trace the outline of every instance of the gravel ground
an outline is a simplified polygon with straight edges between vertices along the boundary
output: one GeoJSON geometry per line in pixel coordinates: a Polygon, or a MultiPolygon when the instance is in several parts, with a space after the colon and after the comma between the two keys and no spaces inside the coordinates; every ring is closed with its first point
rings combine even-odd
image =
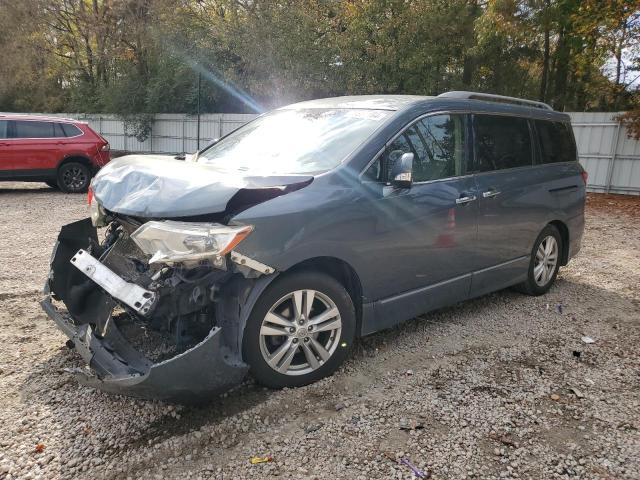
{"type": "Polygon", "coordinates": [[[640,479],[640,235],[640,197],[592,196],[588,202],[587,227],[581,254],[562,270],[556,284],[546,296],[534,298],[506,290],[423,316],[398,328],[365,338],[355,346],[351,360],[332,377],[296,390],[268,391],[249,381],[204,407],[185,407],[111,396],[77,385],[64,368],[80,364],[78,357],[64,347],[64,338],[40,310],[38,303],[52,244],[61,225],[87,215],[84,196],[65,195],[34,184],[0,184],[0,424],[0,479],[79,478],[412,478],[412,471],[398,460],[405,459],[433,478],[565,478],[640,479]],[[273,461],[252,465],[250,457],[270,455],[273,461]],[[588,345],[580,339],[586,335],[596,341],[588,345]]]}

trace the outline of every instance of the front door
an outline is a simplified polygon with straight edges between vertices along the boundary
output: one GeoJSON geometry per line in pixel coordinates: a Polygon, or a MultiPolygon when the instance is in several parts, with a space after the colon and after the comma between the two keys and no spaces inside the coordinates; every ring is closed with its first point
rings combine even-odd
{"type": "Polygon", "coordinates": [[[395,189],[390,186],[379,186],[378,199],[373,202],[377,224],[375,237],[367,242],[368,254],[376,264],[377,277],[375,284],[379,300],[375,306],[378,328],[383,328],[428,310],[466,298],[468,294],[472,272],[476,264],[475,254],[478,202],[473,176],[466,174],[468,153],[467,148],[467,115],[438,114],[425,117],[412,124],[388,145],[379,163],[372,166],[369,178],[383,179],[390,165],[405,153],[414,153],[413,182],[411,189],[395,189]]]}

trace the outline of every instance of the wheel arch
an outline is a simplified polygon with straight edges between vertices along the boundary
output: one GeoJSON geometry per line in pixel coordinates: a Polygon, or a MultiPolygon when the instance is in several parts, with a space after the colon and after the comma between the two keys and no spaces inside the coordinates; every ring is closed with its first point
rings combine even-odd
{"type": "Polygon", "coordinates": [[[353,303],[356,313],[356,332],[357,336],[361,330],[363,301],[363,293],[361,281],[356,271],[350,264],[343,260],[336,257],[326,256],[320,256],[304,260],[288,268],[284,273],[295,272],[304,270],[317,272],[326,274],[338,281],[347,291],[353,303]]]}
{"type": "Polygon", "coordinates": [[[561,237],[562,243],[562,248],[560,262],[561,266],[567,265],[569,258],[569,250],[570,236],[568,227],[565,223],[560,220],[553,220],[547,224],[554,226],[559,232],[561,237]]]}
{"type": "Polygon", "coordinates": [[[86,156],[79,154],[73,154],[66,157],[58,164],[57,169],[59,170],[63,165],[74,162],[82,164],[86,166],[90,169],[93,174],[94,172],[94,166],[90,159],[86,156]]]}

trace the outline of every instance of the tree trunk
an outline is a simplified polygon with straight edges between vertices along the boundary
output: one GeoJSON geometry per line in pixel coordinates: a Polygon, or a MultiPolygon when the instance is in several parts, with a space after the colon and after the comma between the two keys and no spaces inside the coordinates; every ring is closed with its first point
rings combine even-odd
{"type": "Polygon", "coordinates": [[[548,12],[550,5],[550,0],[546,0],[544,14],[544,40],[543,67],[540,88],[539,100],[546,103],[550,57],[550,28],[548,16],[548,12]]]}
{"type": "Polygon", "coordinates": [[[567,34],[564,26],[559,32],[559,36],[556,51],[555,66],[556,64],[554,83],[554,108],[561,111],[564,110],[566,101],[567,85],[567,81],[569,70],[570,56],[570,47],[567,42],[567,34]]]}
{"type": "Polygon", "coordinates": [[[478,15],[479,10],[477,0],[470,0],[467,9],[467,16],[464,25],[463,64],[462,83],[465,88],[471,88],[475,66],[475,62],[473,56],[470,52],[475,43],[474,23],[478,15]]]}
{"type": "Polygon", "coordinates": [[[614,100],[613,105],[616,110],[619,108],[619,103],[621,95],[625,87],[621,84],[622,54],[623,46],[626,40],[626,33],[627,25],[625,20],[622,24],[622,28],[621,37],[619,41],[616,45],[615,53],[616,63],[616,73],[614,91],[614,100]]]}
{"type": "Polygon", "coordinates": [[[626,33],[626,22],[624,22],[622,26],[622,34],[619,42],[617,43],[615,52],[616,64],[616,73],[615,84],[616,86],[620,85],[621,76],[622,58],[622,53],[623,45],[625,41],[626,33]]]}

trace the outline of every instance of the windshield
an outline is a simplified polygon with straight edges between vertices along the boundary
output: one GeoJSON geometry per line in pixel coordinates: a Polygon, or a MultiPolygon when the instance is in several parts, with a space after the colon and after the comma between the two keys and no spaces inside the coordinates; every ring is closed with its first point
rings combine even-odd
{"type": "Polygon", "coordinates": [[[329,170],[337,166],[366,139],[393,112],[382,110],[348,109],[286,109],[271,112],[241,127],[210,148],[201,153],[197,161],[204,164],[215,165],[223,169],[247,171],[260,175],[317,173],[329,170]]]}

